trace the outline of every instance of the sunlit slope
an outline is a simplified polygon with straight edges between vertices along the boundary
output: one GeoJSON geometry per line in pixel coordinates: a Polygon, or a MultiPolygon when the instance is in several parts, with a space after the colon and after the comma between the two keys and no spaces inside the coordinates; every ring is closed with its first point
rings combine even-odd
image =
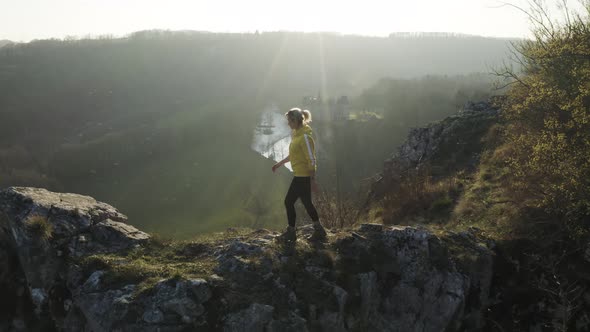
{"type": "MultiPolygon", "coordinates": [[[[121,131],[84,144],[64,148],[52,162],[55,173],[68,190],[88,194],[117,206],[130,217],[130,222],[148,230],[175,237],[191,236],[198,233],[221,230],[233,226],[251,226],[282,227],[284,223],[283,199],[291,176],[285,169],[275,175],[271,171],[272,162],[251,150],[249,146],[251,131],[230,129],[223,113],[206,115],[196,112],[184,112],[141,128],[133,128],[121,131]]],[[[252,125],[244,122],[244,127],[252,125]]]]}

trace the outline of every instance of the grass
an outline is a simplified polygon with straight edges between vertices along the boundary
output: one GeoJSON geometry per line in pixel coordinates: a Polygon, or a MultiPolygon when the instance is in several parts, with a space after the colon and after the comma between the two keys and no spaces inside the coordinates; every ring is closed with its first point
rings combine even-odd
{"type": "MultiPolygon", "coordinates": [[[[447,118],[441,122],[448,132],[441,139],[433,155],[428,158],[427,164],[422,164],[419,170],[409,169],[390,185],[389,193],[384,194],[381,209],[372,206],[368,216],[369,220],[381,219],[384,224],[412,224],[416,223],[431,224],[445,224],[452,220],[454,215],[456,204],[460,203],[464,208],[468,208],[470,202],[461,203],[462,197],[466,192],[466,188],[474,181],[474,173],[479,162],[477,157],[491,145],[496,144],[498,133],[502,129],[493,124],[498,120],[494,114],[480,113],[473,116],[459,120],[455,117],[447,118]]],[[[494,176],[493,170],[482,171],[479,176],[491,181],[494,176]]]]}
{"type": "Polygon", "coordinates": [[[98,254],[83,258],[80,263],[86,275],[98,270],[107,271],[103,280],[108,284],[115,286],[121,286],[129,284],[138,284],[135,294],[139,294],[152,288],[159,280],[172,278],[179,279],[205,278],[213,274],[213,270],[217,265],[217,261],[210,254],[212,249],[226,240],[245,236],[252,232],[246,229],[229,229],[228,231],[208,234],[197,237],[189,241],[175,241],[156,235],[144,246],[125,252],[114,254],[98,254]]]}
{"type": "Polygon", "coordinates": [[[440,197],[432,202],[430,209],[433,213],[443,213],[447,210],[453,205],[453,200],[447,195],[443,195],[445,196],[440,197]]]}
{"type": "Polygon", "coordinates": [[[457,175],[452,175],[446,178],[434,180],[426,174],[410,174],[404,178],[397,188],[386,195],[382,202],[381,211],[375,210],[370,214],[369,218],[373,219],[377,216],[381,216],[384,224],[405,224],[412,223],[418,219],[422,220],[426,223],[444,223],[449,219],[452,208],[455,204],[456,198],[462,190],[462,180],[457,177],[457,175]]]}
{"type": "Polygon", "coordinates": [[[53,232],[53,228],[47,217],[38,215],[34,215],[27,218],[25,222],[24,222],[27,233],[32,237],[36,239],[44,241],[49,240],[52,236],[53,232]]]}
{"type": "Polygon", "coordinates": [[[463,146],[464,151],[452,151],[449,145],[440,150],[432,161],[432,168],[424,167],[421,172],[414,172],[403,177],[401,182],[395,185],[382,201],[381,205],[372,205],[365,219],[372,221],[381,221],[385,224],[413,225],[417,223],[424,224],[436,232],[439,225],[444,230],[463,231],[473,227],[480,229],[484,235],[496,240],[506,240],[521,236],[528,236],[535,231],[533,225],[527,224],[527,216],[520,202],[526,200],[517,193],[508,191],[512,177],[507,163],[513,151],[512,146],[502,143],[501,136],[504,127],[498,124],[490,125],[487,118],[472,127],[470,123],[462,124],[455,135],[467,133],[477,138],[467,146],[463,146]],[[457,166],[461,166],[468,158],[463,158],[463,154],[470,155],[475,151],[480,151],[481,155],[475,169],[467,167],[448,167],[450,160],[457,166]],[[454,159],[443,156],[457,153],[462,155],[454,159]]]}
{"type": "MultiPolygon", "coordinates": [[[[138,285],[135,292],[136,296],[148,291],[159,281],[163,279],[183,279],[206,278],[212,275],[218,264],[213,254],[214,250],[232,240],[236,239],[240,240],[261,236],[258,232],[245,228],[230,228],[223,232],[218,232],[199,235],[189,240],[175,240],[153,233],[151,240],[143,246],[124,252],[113,254],[98,254],[82,258],[79,262],[86,277],[98,270],[106,271],[103,280],[112,287],[120,287],[130,284],[138,285]]],[[[248,258],[255,264],[265,258],[265,252],[258,257],[248,258]]],[[[308,248],[298,247],[299,252],[308,252],[308,248]]],[[[298,241],[298,245],[307,245],[301,241],[298,241]]],[[[277,244],[271,244],[271,248],[277,244]]]]}
{"type": "Polygon", "coordinates": [[[487,236],[499,240],[508,239],[514,236],[517,230],[519,221],[522,217],[518,204],[514,204],[514,193],[508,193],[506,188],[510,188],[510,170],[505,166],[510,148],[506,146],[501,145],[484,151],[478,168],[471,181],[466,184],[465,191],[453,209],[451,228],[457,230],[464,230],[470,227],[476,227],[482,230],[487,236]]]}

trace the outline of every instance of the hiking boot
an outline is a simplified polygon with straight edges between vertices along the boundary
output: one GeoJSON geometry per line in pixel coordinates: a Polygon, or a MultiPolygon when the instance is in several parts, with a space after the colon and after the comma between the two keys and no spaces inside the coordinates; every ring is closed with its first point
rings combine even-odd
{"type": "Polygon", "coordinates": [[[276,238],[280,241],[285,242],[295,242],[296,240],[296,232],[295,227],[289,226],[288,226],[285,232],[276,238]]]}
{"type": "Polygon", "coordinates": [[[315,242],[316,241],[321,242],[325,241],[327,237],[327,233],[323,226],[322,226],[320,222],[314,222],[313,227],[314,227],[314,231],[312,235],[310,236],[309,241],[315,242]]]}

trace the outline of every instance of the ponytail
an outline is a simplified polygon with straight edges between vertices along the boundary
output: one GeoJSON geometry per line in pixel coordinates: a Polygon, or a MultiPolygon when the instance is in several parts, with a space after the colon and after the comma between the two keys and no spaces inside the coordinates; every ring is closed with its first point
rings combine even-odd
{"type": "Polygon", "coordinates": [[[293,108],[288,112],[284,115],[293,120],[300,125],[304,125],[310,123],[311,121],[311,112],[308,110],[303,110],[303,111],[299,108],[293,108]]]}
{"type": "Polygon", "coordinates": [[[312,118],[311,113],[309,110],[304,110],[302,111],[303,117],[303,124],[308,124],[312,122],[312,118]]]}

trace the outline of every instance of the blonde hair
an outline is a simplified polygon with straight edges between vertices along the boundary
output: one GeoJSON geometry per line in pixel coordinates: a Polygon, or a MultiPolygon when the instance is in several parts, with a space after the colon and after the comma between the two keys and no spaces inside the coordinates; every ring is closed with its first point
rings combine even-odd
{"type": "Polygon", "coordinates": [[[295,121],[300,125],[309,124],[312,120],[312,116],[310,111],[308,110],[302,110],[299,108],[292,108],[286,113],[285,114],[286,117],[290,118],[295,121]]]}

